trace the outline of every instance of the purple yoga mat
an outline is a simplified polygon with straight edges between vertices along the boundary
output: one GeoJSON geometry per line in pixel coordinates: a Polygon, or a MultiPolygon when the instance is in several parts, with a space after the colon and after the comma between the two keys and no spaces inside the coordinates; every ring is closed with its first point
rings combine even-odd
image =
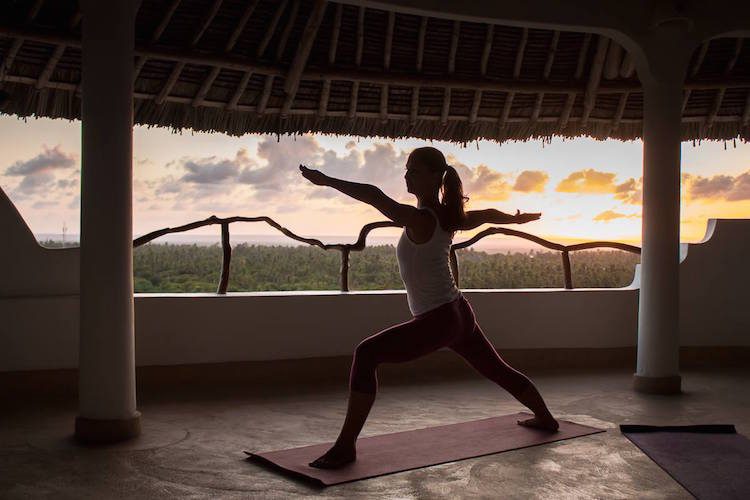
{"type": "Polygon", "coordinates": [[[472,421],[359,438],[357,442],[357,460],[339,469],[317,469],[307,464],[326,452],[334,443],[330,442],[289,449],[254,453],[245,451],[249,458],[285,474],[315,482],[321,487],[470,458],[602,432],[606,430],[558,419],[560,426],[557,433],[518,425],[517,420],[533,417],[531,413],[521,412],[514,414],[493,417],[472,421]]]}
{"type": "Polygon", "coordinates": [[[620,425],[621,432],[648,456],[695,497],[702,500],[715,499],[750,499],[750,441],[746,436],[737,433],[733,425],[716,425],[672,426],[661,427],[657,426],[620,425]]]}

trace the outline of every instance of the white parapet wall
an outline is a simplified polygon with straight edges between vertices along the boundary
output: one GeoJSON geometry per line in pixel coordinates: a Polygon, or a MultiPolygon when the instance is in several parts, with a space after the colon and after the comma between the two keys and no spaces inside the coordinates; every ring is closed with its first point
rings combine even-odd
{"type": "MultiPolygon", "coordinates": [[[[411,319],[404,290],[343,292],[329,291],[230,293],[224,296],[213,294],[135,294],[136,365],[140,366],[306,358],[351,354],[359,341],[388,327],[411,319]]],[[[55,250],[40,247],[10,201],[0,189],[0,227],[11,237],[0,249],[4,269],[0,291],[0,371],[76,368],[78,359],[78,248],[55,250]]],[[[474,309],[481,328],[498,349],[597,348],[636,346],[637,338],[638,270],[631,286],[611,289],[580,289],[462,290],[474,309]]],[[[710,221],[705,241],[684,246],[681,268],[681,344],[687,346],[750,346],[750,310],[747,306],[746,284],[750,278],[750,219],[719,219],[710,221]]]]}

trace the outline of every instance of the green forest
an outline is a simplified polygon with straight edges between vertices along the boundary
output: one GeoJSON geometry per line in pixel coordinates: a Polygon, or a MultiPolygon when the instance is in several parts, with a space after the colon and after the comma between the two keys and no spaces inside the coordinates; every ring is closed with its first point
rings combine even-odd
{"type": "MultiPolygon", "coordinates": [[[[340,290],[340,251],[325,250],[312,246],[295,247],[240,244],[233,247],[228,291],[340,290]]],[[[134,284],[136,292],[216,292],[221,271],[222,249],[219,245],[209,246],[151,243],[134,250],[134,284]]],[[[515,288],[564,287],[562,260],[559,252],[543,251],[526,253],[489,254],[471,249],[457,250],[460,284],[461,289],[482,288],[515,288]]],[[[574,287],[621,287],[631,284],[635,267],[640,256],[620,251],[594,250],[570,253],[574,287]]],[[[395,248],[389,244],[364,248],[362,252],[350,252],[349,290],[366,290],[404,289],[398,270],[395,248]]]]}
{"type": "MultiPolygon", "coordinates": [[[[340,290],[340,252],[311,246],[250,245],[238,243],[232,250],[228,292],[253,291],[330,290],[340,290]]],[[[205,246],[190,244],[149,243],[134,250],[134,285],[136,293],[183,292],[215,292],[219,282],[222,263],[222,250],[219,245],[205,246]]],[[[468,248],[457,251],[461,289],[488,288],[564,288],[562,260],[559,252],[541,251],[490,254],[468,248]]],[[[588,250],[570,253],[574,287],[622,287],[632,283],[635,266],[641,260],[638,255],[616,250],[588,250]]],[[[391,245],[378,245],[350,254],[349,290],[369,290],[404,289],[398,270],[395,247],[391,245]]],[[[44,241],[44,247],[60,247],[60,242],[44,241]]]]}

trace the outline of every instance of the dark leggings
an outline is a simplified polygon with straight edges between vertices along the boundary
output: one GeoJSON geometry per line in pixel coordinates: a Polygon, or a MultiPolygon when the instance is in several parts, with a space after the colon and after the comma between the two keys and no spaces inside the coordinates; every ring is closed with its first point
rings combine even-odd
{"type": "Polygon", "coordinates": [[[509,366],[499,355],[485,336],[477,322],[472,307],[461,293],[457,299],[414,317],[410,320],[387,328],[364,339],[356,347],[351,368],[349,388],[360,392],[376,394],[378,385],[376,371],[378,365],[385,362],[393,363],[410,361],[435,351],[442,347],[447,347],[457,353],[475,370],[516,396],[532,383],[526,376],[509,366]]]}

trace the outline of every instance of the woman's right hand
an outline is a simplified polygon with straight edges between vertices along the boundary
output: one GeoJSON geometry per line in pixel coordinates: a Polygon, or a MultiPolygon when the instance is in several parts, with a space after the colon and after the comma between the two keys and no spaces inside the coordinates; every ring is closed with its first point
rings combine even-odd
{"type": "Polygon", "coordinates": [[[517,210],[517,213],[514,215],[516,224],[521,224],[537,220],[541,217],[541,213],[521,213],[520,210],[517,210]]]}
{"type": "Polygon", "coordinates": [[[311,169],[301,164],[300,163],[299,168],[303,176],[310,181],[315,184],[324,186],[328,185],[328,176],[317,170],[311,169]]]}

